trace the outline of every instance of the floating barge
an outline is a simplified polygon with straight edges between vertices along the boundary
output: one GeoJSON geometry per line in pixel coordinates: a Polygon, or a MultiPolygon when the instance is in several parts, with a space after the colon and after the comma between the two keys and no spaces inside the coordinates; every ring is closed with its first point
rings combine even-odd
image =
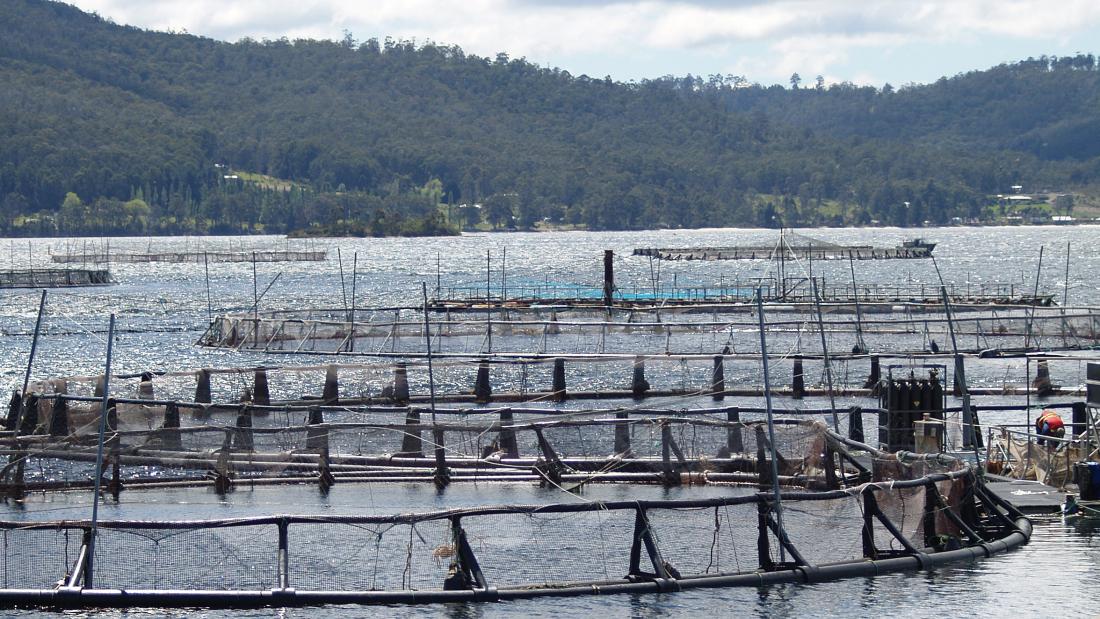
{"type": "Polygon", "coordinates": [[[686,248],[635,248],[632,255],[649,256],[662,260],[784,260],[805,259],[818,260],[841,259],[868,260],[899,259],[917,259],[930,258],[936,245],[920,239],[911,239],[891,248],[884,248],[865,245],[840,245],[789,232],[781,232],[778,243],[770,245],[758,245],[686,248]]]}
{"type": "Polygon", "coordinates": [[[102,269],[17,269],[15,270],[0,271],[0,289],[29,288],[58,288],[100,286],[114,284],[109,271],[102,269]]]}
{"type": "Polygon", "coordinates": [[[194,251],[176,252],[122,253],[95,252],[91,253],[71,252],[51,255],[51,260],[56,263],[151,263],[155,262],[170,263],[237,262],[310,262],[325,261],[326,251],[305,251],[267,250],[265,251],[199,252],[194,251]]]}

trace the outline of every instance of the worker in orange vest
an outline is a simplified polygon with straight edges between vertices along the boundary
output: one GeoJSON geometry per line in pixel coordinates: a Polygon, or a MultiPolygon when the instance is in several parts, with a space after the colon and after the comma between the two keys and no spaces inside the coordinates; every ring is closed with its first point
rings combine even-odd
{"type": "MultiPolygon", "coordinates": [[[[1038,444],[1043,445],[1045,442],[1043,437],[1048,437],[1063,438],[1065,434],[1065,429],[1063,420],[1056,412],[1050,409],[1044,409],[1036,421],[1036,432],[1038,436],[1038,444]]],[[[1051,441],[1052,445],[1055,442],[1051,441]]]]}

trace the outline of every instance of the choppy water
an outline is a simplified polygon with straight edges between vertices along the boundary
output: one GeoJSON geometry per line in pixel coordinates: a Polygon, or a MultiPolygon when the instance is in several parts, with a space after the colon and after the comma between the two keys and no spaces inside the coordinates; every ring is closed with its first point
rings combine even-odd
{"type": "MultiPolygon", "coordinates": [[[[547,600],[489,605],[454,605],[431,610],[453,616],[564,616],[597,613],[608,616],[751,614],[774,616],[974,616],[995,614],[1017,616],[1089,616],[1100,610],[1089,593],[1099,575],[1096,530],[1091,524],[1039,521],[1032,544],[1022,550],[981,562],[928,573],[905,574],[811,586],[787,586],[765,589],[701,590],[665,595],[547,600]]],[[[649,259],[629,256],[632,248],[748,244],[775,240],[772,231],[704,230],[621,233],[484,234],[450,239],[334,239],[309,243],[330,251],[330,260],[322,263],[260,263],[257,268],[260,291],[278,274],[282,274],[261,303],[262,310],[344,305],[335,250],[339,247],[347,273],[357,252],[357,305],[419,304],[421,281],[435,288],[437,272],[442,286],[485,286],[485,250],[492,251],[494,288],[500,286],[500,260],[506,249],[509,286],[548,281],[598,286],[602,276],[602,249],[615,249],[617,285],[645,287],[650,283],[649,259]]],[[[203,264],[112,264],[116,287],[50,292],[46,324],[33,374],[34,378],[101,373],[108,313],[117,313],[120,333],[115,345],[115,373],[277,363],[318,363],[314,358],[290,359],[198,349],[192,345],[206,327],[207,303],[203,264]]],[[[1060,298],[1065,290],[1066,242],[1072,243],[1068,294],[1071,305],[1100,304],[1100,241],[1095,227],[922,229],[923,236],[940,244],[934,253],[948,284],[1015,283],[1026,291],[1034,284],[1040,247],[1045,247],[1039,290],[1060,298]]],[[[525,487],[489,486],[451,489],[443,498],[419,488],[374,485],[370,487],[339,486],[323,501],[309,489],[235,492],[227,505],[205,490],[156,494],[124,493],[122,505],[105,508],[103,517],[187,518],[314,510],[324,513],[408,510],[454,504],[567,500],[563,496],[525,487]]],[[[0,304],[0,385],[17,387],[22,381],[38,299],[36,291],[1,291],[0,304]]],[[[665,262],[661,281],[712,286],[766,274],[765,262],[665,262]]],[[[253,299],[252,264],[210,264],[212,311],[248,311],[253,299]]],[[[250,237],[227,239],[111,239],[112,251],[220,249],[283,246],[283,239],[250,237]]],[[[939,282],[929,260],[856,263],[860,283],[918,282],[934,286],[939,282]]],[[[32,498],[25,507],[3,506],[4,517],[44,519],[87,516],[87,497],[71,495],[55,499],[32,498]]],[[[832,242],[891,245],[911,236],[911,230],[808,230],[808,234],[832,242]]],[[[236,613],[232,616],[405,616],[424,613],[425,609],[389,607],[382,609],[316,609],[236,613]]],[[[47,249],[64,250],[64,241],[10,242],[7,259],[16,267],[47,266],[47,249]]],[[[1007,360],[973,369],[973,381],[1024,380],[1023,362],[1007,360]]],[[[1083,382],[1083,364],[1072,360],[1052,365],[1055,382],[1076,386],[1083,382]]],[[[848,281],[848,264],[841,260],[813,264],[830,281],[848,281]]],[[[621,487],[592,491],[620,496],[621,487]]],[[[805,400],[801,406],[824,406],[821,400],[805,400]]],[[[1011,398],[990,398],[976,403],[999,403],[1011,398]]],[[[1025,419],[983,418],[985,422],[1025,419]]],[[[230,613],[197,613],[206,616],[226,616],[230,613]]],[[[777,382],[787,377],[779,367],[777,382]]],[[[852,367],[853,376],[867,369],[852,367]]]]}

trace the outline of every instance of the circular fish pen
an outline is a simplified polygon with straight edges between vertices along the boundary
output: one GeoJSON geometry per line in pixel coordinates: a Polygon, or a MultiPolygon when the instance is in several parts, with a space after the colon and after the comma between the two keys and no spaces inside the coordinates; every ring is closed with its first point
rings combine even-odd
{"type": "Polygon", "coordinates": [[[2,472],[8,497],[32,493],[85,492],[96,485],[97,469],[108,492],[124,503],[128,496],[180,487],[208,487],[232,502],[233,492],[308,484],[320,492],[378,482],[420,483],[440,488],[467,483],[536,484],[576,495],[597,484],[645,484],[684,489],[689,498],[484,505],[375,515],[284,514],[199,520],[0,521],[4,537],[0,605],[11,607],[235,607],[496,601],[531,597],[679,591],[683,589],[816,582],[918,569],[990,556],[1028,542],[1030,521],[989,491],[974,466],[950,456],[881,451],[810,419],[742,420],[737,406],[678,411],[643,408],[556,410],[498,408],[477,410],[366,406],[320,401],[268,405],[109,399],[102,435],[95,397],[40,394],[22,400],[15,429],[0,438],[8,463],[2,472]],[[723,488],[719,496],[689,496],[705,486],[723,488]],[[100,435],[105,456],[98,470],[96,446],[100,435]]]}
{"type": "MultiPolygon", "coordinates": [[[[726,348],[736,354],[759,355],[759,344],[753,337],[758,328],[752,304],[710,304],[687,307],[611,307],[559,305],[512,307],[483,304],[478,311],[451,309],[433,311],[426,321],[419,308],[384,308],[284,310],[252,314],[228,314],[215,317],[197,344],[204,347],[281,354],[322,354],[383,357],[425,353],[426,341],[432,341],[433,353],[442,356],[486,354],[536,356],[571,354],[629,355],[641,350],[667,354],[694,354],[726,348]]],[[[958,340],[958,353],[996,355],[1038,351],[1095,349],[1100,332],[1100,310],[1093,308],[1024,308],[996,305],[954,307],[951,320],[940,308],[900,303],[876,307],[861,305],[858,313],[847,314],[845,306],[823,306],[818,314],[813,305],[766,304],[770,348],[822,355],[818,340],[824,337],[833,356],[888,354],[903,356],[925,355],[951,351],[951,329],[958,340]]]]}

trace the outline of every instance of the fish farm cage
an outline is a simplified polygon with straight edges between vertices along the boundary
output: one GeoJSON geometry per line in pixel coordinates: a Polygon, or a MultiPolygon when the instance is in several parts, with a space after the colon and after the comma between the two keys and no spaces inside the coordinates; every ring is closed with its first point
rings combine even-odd
{"type": "Polygon", "coordinates": [[[16,269],[0,270],[0,289],[33,288],[62,288],[100,286],[110,285],[115,283],[108,270],[98,269],[16,269]]]}
{"type": "MultiPolygon", "coordinates": [[[[423,313],[422,308],[309,309],[228,314],[215,317],[197,342],[199,346],[280,354],[324,354],[394,356],[423,355],[430,340],[434,355],[511,354],[525,356],[581,355],[634,355],[639,349],[667,355],[700,354],[726,349],[734,354],[759,355],[759,318],[745,314],[748,308],[717,305],[685,308],[524,307],[472,314],[448,311],[423,313]]],[[[765,306],[769,349],[822,355],[821,337],[834,356],[874,353],[916,355],[949,350],[954,336],[958,352],[967,354],[1088,349],[1100,344],[1100,308],[1065,308],[988,306],[963,313],[913,313],[905,306],[892,306],[889,314],[845,315],[776,306],[765,306]]]]}
{"type": "Polygon", "coordinates": [[[950,302],[961,309],[970,306],[1051,306],[1054,302],[1054,296],[1027,289],[1019,283],[976,282],[972,284],[931,285],[919,283],[895,283],[837,284],[820,277],[774,276],[721,278],[710,285],[692,285],[663,283],[639,284],[612,283],[606,288],[588,284],[522,280],[499,284],[439,286],[434,292],[430,306],[437,311],[484,311],[485,307],[501,308],[555,305],[568,305],[582,307],[603,306],[608,299],[611,305],[627,308],[678,307],[685,309],[697,305],[751,303],[759,291],[766,302],[774,302],[812,305],[815,301],[814,286],[821,304],[853,311],[856,302],[871,308],[880,305],[905,303],[917,308],[942,306],[941,288],[946,289],[950,302]]]}
{"type": "MultiPolygon", "coordinates": [[[[945,286],[925,297],[881,290],[878,304],[858,292],[829,292],[831,305],[784,282],[767,307],[757,285],[755,308],[744,300],[712,302],[706,291],[697,299],[616,302],[607,273],[601,304],[544,298],[453,296],[417,307],[363,308],[351,308],[258,312],[228,314],[213,320],[198,344],[245,353],[301,354],[355,362],[111,374],[112,315],[105,376],[74,376],[31,383],[12,395],[0,434],[0,493],[16,502],[38,493],[105,494],[122,504],[178,487],[211,491],[229,505],[239,493],[301,486],[323,494],[379,483],[438,489],[466,483],[541,486],[554,503],[486,505],[407,513],[346,515],[281,513],[241,518],[120,520],[91,520],[0,521],[0,607],[237,607],[497,601],[521,598],[818,582],[918,569],[992,556],[1029,542],[1032,525],[1017,509],[988,489],[977,463],[982,433],[963,373],[963,358],[1009,357],[1022,351],[1091,349],[1100,326],[1100,311],[999,296],[952,297],[945,286]],[[683,490],[682,498],[556,502],[600,484],[683,490]],[[945,436],[929,451],[916,428],[931,420],[975,451],[974,463],[940,452],[945,436]],[[830,395],[830,408],[774,408],[771,395],[830,395]],[[963,408],[947,407],[948,364],[928,364],[950,353],[963,408]],[[878,407],[836,406],[834,394],[880,396],[878,407]],[[768,360],[784,362],[778,374],[790,389],[771,389],[768,360]],[[891,356],[909,359],[906,366],[878,366],[891,356]],[[738,397],[765,399],[766,407],[749,406],[738,397]]],[[[971,384],[992,380],[979,367],[971,384]]]]}
{"type": "Polygon", "coordinates": [[[88,491],[100,479],[114,496],[178,485],[212,485],[218,493],[263,484],[314,483],[325,493],[336,484],[392,481],[432,483],[440,487],[464,481],[534,482],[570,491],[595,482],[729,485],[728,494],[710,498],[482,506],[406,514],[361,516],[287,515],[214,520],[66,521],[1,522],[0,607],[198,606],[241,607],[505,600],[524,597],[677,591],[681,589],[814,582],[918,569],[990,556],[1028,542],[1030,521],[985,488],[975,468],[950,456],[883,451],[812,420],[740,421],[737,409],[712,409],[689,414],[655,410],[569,412],[494,410],[475,416],[462,411],[306,406],[207,408],[195,403],[110,400],[103,420],[92,398],[56,395],[24,397],[0,440],[9,460],[2,473],[7,494],[88,491]],[[100,469],[95,445],[100,436],[107,452],[100,469]]]}

